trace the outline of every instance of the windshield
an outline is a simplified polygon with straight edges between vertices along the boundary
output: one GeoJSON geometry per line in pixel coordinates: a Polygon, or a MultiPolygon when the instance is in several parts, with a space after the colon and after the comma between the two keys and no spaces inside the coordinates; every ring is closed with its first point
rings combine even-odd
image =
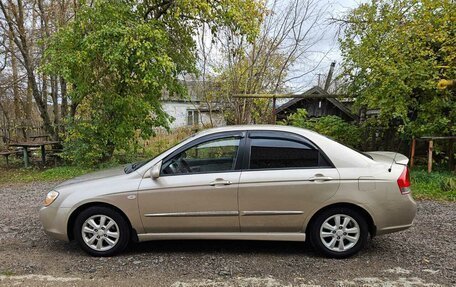
{"type": "Polygon", "coordinates": [[[124,172],[127,174],[128,174],[138,169],[144,165],[151,160],[144,160],[146,161],[142,161],[130,164],[124,168],[124,172]]]}

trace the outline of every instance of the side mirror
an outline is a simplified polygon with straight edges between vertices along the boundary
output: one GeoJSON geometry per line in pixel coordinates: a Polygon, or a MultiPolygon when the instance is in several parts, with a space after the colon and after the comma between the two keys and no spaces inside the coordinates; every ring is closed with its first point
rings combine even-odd
{"type": "Polygon", "coordinates": [[[161,161],[157,163],[151,168],[150,173],[152,179],[154,179],[159,178],[161,169],[162,161],[161,161]]]}

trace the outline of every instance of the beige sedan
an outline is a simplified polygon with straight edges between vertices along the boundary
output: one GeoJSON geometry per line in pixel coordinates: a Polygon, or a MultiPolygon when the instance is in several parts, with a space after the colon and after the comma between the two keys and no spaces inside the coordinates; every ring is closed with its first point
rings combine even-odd
{"type": "Polygon", "coordinates": [[[110,256],[121,251],[132,241],[195,239],[273,240],[300,241],[310,240],[315,249],[327,256],[338,258],[348,257],[362,249],[369,237],[402,230],[411,226],[416,213],[416,205],[411,196],[409,175],[406,156],[389,152],[360,153],[312,131],[284,126],[235,126],[207,130],[196,134],[150,161],[130,165],[125,168],[98,172],[70,180],[59,185],[47,194],[40,216],[45,232],[55,238],[68,241],[76,240],[85,251],[94,256],[110,256]]]}

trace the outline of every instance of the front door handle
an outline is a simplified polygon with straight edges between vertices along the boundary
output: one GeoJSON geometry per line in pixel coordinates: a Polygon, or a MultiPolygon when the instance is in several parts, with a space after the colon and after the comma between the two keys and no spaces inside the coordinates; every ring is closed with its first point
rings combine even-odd
{"type": "Polygon", "coordinates": [[[312,177],[311,178],[310,176],[309,181],[314,182],[319,182],[330,181],[334,178],[327,176],[317,175],[312,177]]]}
{"type": "Polygon", "coordinates": [[[217,178],[217,179],[209,184],[212,186],[229,185],[232,183],[232,182],[228,180],[224,180],[223,178],[217,178]]]}

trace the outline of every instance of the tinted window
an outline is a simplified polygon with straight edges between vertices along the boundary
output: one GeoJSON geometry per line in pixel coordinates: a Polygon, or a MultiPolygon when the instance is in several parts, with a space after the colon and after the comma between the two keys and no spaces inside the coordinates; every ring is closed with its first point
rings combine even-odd
{"type": "Polygon", "coordinates": [[[217,172],[233,170],[234,169],[239,146],[240,139],[233,137],[226,138],[209,141],[196,145],[180,153],[164,163],[163,174],[181,174],[194,173],[217,172]]]}
{"type": "Polygon", "coordinates": [[[329,166],[328,162],[321,156],[319,150],[310,145],[300,142],[283,139],[253,138],[251,141],[250,169],[265,169],[310,167],[329,166]]]}

